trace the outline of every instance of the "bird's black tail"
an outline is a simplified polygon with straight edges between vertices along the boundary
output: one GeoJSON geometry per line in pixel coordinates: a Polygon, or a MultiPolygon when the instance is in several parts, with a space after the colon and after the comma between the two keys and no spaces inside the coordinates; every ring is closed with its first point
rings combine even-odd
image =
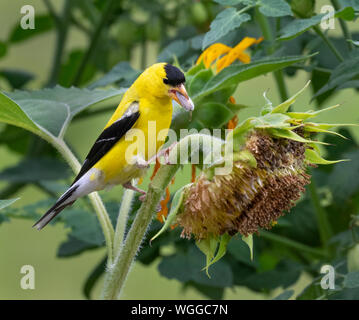
{"type": "Polygon", "coordinates": [[[54,218],[65,208],[68,206],[72,205],[76,200],[75,198],[73,201],[67,201],[73,194],[78,187],[79,186],[73,186],[67,190],[57,201],[36,223],[32,226],[38,230],[40,230],[43,228],[54,218]]]}

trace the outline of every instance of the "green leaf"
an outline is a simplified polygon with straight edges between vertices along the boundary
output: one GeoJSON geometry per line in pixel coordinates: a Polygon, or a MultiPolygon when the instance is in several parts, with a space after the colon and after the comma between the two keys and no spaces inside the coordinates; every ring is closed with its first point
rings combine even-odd
{"type": "Polygon", "coordinates": [[[234,8],[227,8],[221,12],[216,16],[215,20],[213,20],[210,26],[210,31],[206,33],[206,34],[203,40],[202,49],[204,49],[211,44],[212,44],[218,40],[222,37],[226,35],[231,31],[239,27],[243,23],[251,19],[250,15],[245,13],[241,13],[234,8]]]}
{"type": "Polygon", "coordinates": [[[348,161],[346,160],[335,160],[329,161],[331,160],[326,160],[319,155],[315,150],[310,149],[306,149],[305,152],[305,159],[309,162],[315,164],[321,164],[325,165],[332,164],[344,161],[348,161]]]}
{"type": "Polygon", "coordinates": [[[343,162],[336,165],[333,170],[330,174],[328,180],[328,185],[330,189],[335,197],[335,201],[339,203],[344,201],[359,190],[359,150],[348,152],[343,154],[343,157],[352,161],[347,162],[343,162]]]}
{"type": "Polygon", "coordinates": [[[202,90],[202,89],[206,84],[213,76],[213,71],[210,69],[203,69],[205,70],[201,70],[195,74],[193,78],[190,80],[188,88],[189,92],[190,97],[194,96],[202,90]]]}
{"type": "Polygon", "coordinates": [[[266,130],[273,136],[280,138],[284,138],[300,142],[306,143],[310,143],[327,144],[325,143],[320,141],[308,140],[300,136],[294,132],[289,130],[283,129],[277,129],[271,128],[266,130]]]}
{"type": "Polygon", "coordinates": [[[214,238],[210,238],[197,241],[196,242],[197,246],[206,256],[206,264],[204,268],[202,269],[206,270],[206,274],[210,279],[210,276],[208,270],[209,266],[219,261],[225,254],[227,249],[227,245],[231,238],[232,237],[227,234],[223,234],[219,239],[214,238]]]}
{"type": "Polygon", "coordinates": [[[205,128],[220,128],[228,122],[232,117],[233,119],[234,114],[226,105],[219,103],[212,102],[208,102],[201,105],[194,109],[193,114],[193,120],[197,119],[203,124],[205,128]]]}
{"type": "Polygon", "coordinates": [[[359,11],[359,1],[357,0],[340,0],[340,3],[342,7],[352,7],[355,11],[359,11]]]}
{"type": "Polygon", "coordinates": [[[280,35],[279,40],[287,40],[292,39],[298,36],[317,24],[319,24],[326,15],[324,12],[323,14],[319,14],[307,19],[296,19],[286,25],[279,31],[280,35]]]}
{"type": "MultiPolygon", "coordinates": [[[[309,29],[317,25],[323,21],[327,21],[329,19],[333,17],[332,14],[322,13],[307,19],[296,19],[289,23],[279,31],[280,35],[279,40],[287,40],[295,38],[309,29]]],[[[348,7],[340,10],[334,14],[335,18],[341,18],[347,20],[353,20],[355,16],[353,8],[348,7]]]]}
{"type": "Polygon", "coordinates": [[[15,102],[5,95],[0,92],[0,121],[23,128],[36,134],[42,136],[42,131],[15,102]]]}
{"type": "Polygon", "coordinates": [[[128,62],[121,62],[116,64],[112,69],[101,78],[90,85],[89,84],[89,89],[94,89],[99,87],[103,87],[115,83],[119,83],[120,86],[125,87],[129,87],[139,75],[141,72],[132,68],[128,62]]]}
{"type": "Polygon", "coordinates": [[[205,254],[206,258],[206,264],[204,268],[206,271],[207,276],[210,278],[208,271],[209,266],[210,266],[216,252],[218,245],[218,240],[212,237],[210,237],[210,238],[198,240],[196,242],[197,247],[201,250],[201,252],[205,254]]]}
{"type": "Polygon", "coordinates": [[[290,117],[284,114],[278,113],[273,113],[275,114],[268,113],[263,116],[255,118],[252,122],[252,124],[254,124],[256,128],[266,129],[267,128],[286,128],[291,126],[288,120],[290,120],[290,117]]]}
{"type": "Polygon", "coordinates": [[[69,209],[64,211],[61,215],[61,219],[65,222],[65,227],[71,228],[71,237],[75,238],[93,246],[102,246],[104,242],[104,236],[103,236],[99,222],[95,214],[91,212],[85,211],[82,209],[69,209]],[[83,227],[86,226],[86,228],[83,227]]]}
{"type": "Polygon", "coordinates": [[[57,180],[67,178],[69,174],[68,166],[63,162],[53,158],[27,158],[14,166],[4,169],[0,174],[0,179],[10,182],[38,182],[41,180],[57,180]]]}
{"type": "Polygon", "coordinates": [[[347,274],[344,279],[344,286],[347,288],[355,288],[359,287],[359,271],[355,271],[347,274]]]}
{"type": "Polygon", "coordinates": [[[207,84],[203,88],[201,92],[194,96],[192,98],[196,104],[200,99],[218,90],[235,85],[239,83],[279,69],[281,69],[291,65],[306,60],[314,55],[309,55],[307,56],[291,56],[275,58],[270,57],[261,59],[248,64],[242,64],[232,65],[224,69],[209,80],[207,84]]]}
{"type": "Polygon", "coordinates": [[[171,226],[171,225],[175,220],[177,216],[180,212],[179,211],[181,207],[183,200],[185,190],[190,184],[184,186],[177,190],[175,194],[171,203],[171,207],[170,211],[165,220],[165,222],[160,230],[151,238],[150,242],[151,242],[155,239],[171,226]]]}
{"type": "Polygon", "coordinates": [[[228,253],[230,253],[236,260],[245,264],[250,267],[255,268],[259,267],[258,266],[258,261],[257,256],[255,259],[251,259],[251,250],[248,245],[244,240],[239,237],[236,236],[232,238],[227,247],[228,253]]]}
{"type": "Polygon", "coordinates": [[[89,299],[91,298],[91,292],[98,281],[106,269],[107,256],[105,256],[95,267],[88,276],[83,287],[83,292],[86,298],[89,299]]]}
{"type": "MultiPolygon", "coordinates": [[[[75,49],[70,52],[61,67],[59,77],[58,84],[65,87],[70,87],[73,82],[77,72],[81,64],[85,54],[85,51],[81,49],[75,49]]],[[[91,80],[97,71],[95,66],[94,66],[93,62],[89,62],[84,69],[81,78],[80,85],[87,83],[91,80]]]]}
{"type": "Polygon", "coordinates": [[[347,39],[348,42],[352,43],[355,47],[359,47],[359,41],[354,41],[350,39],[347,39]]]}
{"type": "Polygon", "coordinates": [[[71,257],[77,255],[87,250],[91,249],[98,248],[98,246],[84,241],[82,241],[69,235],[67,240],[66,240],[59,245],[56,256],[62,258],[71,257]]]}
{"type": "Polygon", "coordinates": [[[21,127],[47,139],[62,138],[72,117],[89,106],[96,103],[112,97],[122,95],[124,90],[109,89],[107,90],[96,90],[80,89],[72,87],[68,89],[58,86],[30,92],[24,91],[17,91],[5,94],[0,93],[0,121],[21,127]]]}
{"type": "Polygon", "coordinates": [[[180,58],[186,54],[188,52],[189,48],[189,41],[187,41],[180,39],[181,40],[176,40],[172,42],[166,47],[162,50],[162,51],[158,56],[157,61],[160,62],[172,62],[176,58],[180,58]]]}
{"type": "Polygon", "coordinates": [[[303,88],[294,95],[282,103],[272,109],[271,113],[285,113],[287,112],[289,108],[303,92],[309,85],[310,83],[310,81],[308,81],[303,88]]]}
{"type": "Polygon", "coordinates": [[[323,112],[325,112],[331,110],[340,106],[339,104],[332,106],[315,111],[299,112],[287,112],[286,115],[287,115],[294,119],[299,119],[306,120],[306,119],[315,117],[319,114],[323,112]]]}
{"type": "Polygon", "coordinates": [[[293,295],[294,294],[294,290],[287,290],[283,292],[274,298],[273,300],[289,300],[293,295]]]}
{"type": "Polygon", "coordinates": [[[264,15],[270,17],[280,17],[289,15],[293,15],[291,9],[289,5],[286,1],[282,0],[261,0],[260,2],[260,6],[259,11],[264,15]]]}
{"type": "Polygon", "coordinates": [[[13,198],[15,199],[0,200],[0,210],[8,206],[9,206],[21,198],[13,198]]]}
{"type": "Polygon", "coordinates": [[[7,46],[5,42],[0,41],[0,58],[4,57],[6,55],[7,51],[7,46]]]}
{"type": "Polygon", "coordinates": [[[252,262],[253,260],[253,236],[251,233],[248,237],[242,236],[242,240],[246,243],[250,251],[250,258],[252,262]]]}
{"type": "Polygon", "coordinates": [[[17,22],[10,33],[10,35],[8,41],[14,43],[20,42],[41,34],[51,30],[54,26],[53,19],[48,15],[40,15],[35,17],[35,28],[33,29],[23,29],[21,26],[20,22],[17,22]]]}
{"type": "Polygon", "coordinates": [[[20,89],[33,79],[34,79],[34,75],[31,73],[24,71],[12,69],[2,69],[0,72],[0,76],[6,79],[13,89],[20,89]]]}
{"type": "Polygon", "coordinates": [[[248,5],[256,3],[255,2],[255,0],[213,0],[216,2],[224,6],[234,6],[240,4],[248,5]]]}
{"type": "Polygon", "coordinates": [[[199,284],[221,288],[231,286],[233,283],[233,276],[231,268],[226,262],[222,260],[212,266],[211,271],[211,278],[208,278],[206,274],[202,271],[203,265],[203,254],[194,246],[190,246],[186,252],[180,251],[172,255],[163,257],[158,267],[160,274],[170,279],[176,279],[182,282],[188,282],[193,281],[199,284]]]}
{"type": "Polygon", "coordinates": [[[286,288],[290,286],[295,283],[298,279],[300,275],[302,270],[302,266],[289,260],[281,260],[273,270],[256,273],[248,276],[242,280],[242,284],[254,290],[271,290],[280,287],[286,288]]]}
{"type": "Polygon", "coordinates": [[[312,99],[314,99],[323,94],[333,89],[337,89],[341,85],[346,82],[355,78],[359,76],[359,55],[358,55],[348,59],[338,65],[332,72],[329,79],[328,83],[318,90],[314,95],[312,99]]]}
{"type": "Polygon", "coordinates": [[[355,10],[351,7],[347,7],[340,9],[335,15],[336,18],[340,18],[347,21],[351,21],[355,19],[355,10]]]}

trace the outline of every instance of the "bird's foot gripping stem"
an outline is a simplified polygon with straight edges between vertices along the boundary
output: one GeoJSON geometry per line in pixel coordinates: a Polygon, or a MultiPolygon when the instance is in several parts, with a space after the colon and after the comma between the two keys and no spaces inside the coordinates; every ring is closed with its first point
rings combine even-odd
{"type": "MultiPolygon", "coordinates": [[[[138,199],[142,202],[144,202],[146,198],[147,194],[147,192],[132,185],[131,182],[128,182],[124,184],[123,185],[124,188],[132,190],[136,192],[141,193],[141,195],[138,199]]],[[[158,213],[161,209],[161,205],[159,204],[158,204],[156,210],[158,213]]],[[[162,198],[161,200],[163,200],[162,198]]]]}
{"type": "Polygon", "coordinates": [[[128,182],[124,184],[123,185],[124,188],[132,190],[136,192],[141,193],[141,197],[140,195],[139,200],[143,202],[145,199],[147,194],[146,191],[143,190],[138,188],[137,187],[132,185],[131,182],[128,182]]]}

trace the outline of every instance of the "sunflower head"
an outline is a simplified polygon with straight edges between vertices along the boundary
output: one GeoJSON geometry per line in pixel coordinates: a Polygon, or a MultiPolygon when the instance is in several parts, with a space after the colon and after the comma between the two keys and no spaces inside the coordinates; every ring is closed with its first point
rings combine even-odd
{"type": "MultiPolygon", "coordinates": [[[[313,140],[313,133],[321,132],[337,134],[329,129],[339,124],[323,124],[312,122],[311,118],[326,110],[332,109],[336,106],[317,111],[297,112],[289,111],[289,107],[293,104],[298,96],[309,84],[290,99],[274,107],[268,99],[259,116],[249,118],[238,125],[227,134],[224,149],[229,145],[234,147],[230,150],[233,161],[232,170],[226,174],[216,174],[214,169],[222,165],[218,162],[205,168],[198,176],[194,182],[177,192],[174,211],[171,207],[170,217],[163,229],[174,223],[182,228],[182,236],[188,238],[194,237],[198,245],[207,255],[207,267],[217,259],[214,255],[217,247],[213,242],[224,248],[230,237],[238,233],[247,238],[261,229],[271,229],[276,223],[278,218],[282,216],[292,208],[305,190],[305,185],[310,184],[310,176],[306,171],[309,166],[334,163],[339,161],[329,161],[322,158],[317,145],[324,142],[313,140]]],[[[223,153],[223,158],[228,156],[223,153]]]]}

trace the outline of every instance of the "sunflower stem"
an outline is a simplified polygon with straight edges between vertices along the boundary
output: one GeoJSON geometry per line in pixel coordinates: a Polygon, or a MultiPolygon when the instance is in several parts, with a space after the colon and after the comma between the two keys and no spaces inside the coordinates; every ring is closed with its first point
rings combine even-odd
{"type": "Polygon", "coordinates": [[[319,232],[322,244],[324,248],[328,251],[329,251],[329,241],[332,236],[332,232],[329,221],[328,220],[327,214],[325,210],[322,206],[318,194],[314,177],[312,175],[311,182],[308,186],[308,187],[313,205],[315,210],[316,217],[317,219],[319,232]]]}
{"type": "Polygon", "coordinates": [[[179,168],[179,164],[167,165],[161,167],[153,180],[150,184],[147,193],[146,199],[137,213],[134,221],[129,231],[124,244],[119,255],[115,257],[114,263],[108,269],[105,279],[102,295],[102,299],[109,299],[113,300],[118,298],[122,290],[131,266],[145,235],[146,231],[152,220],[153,214],[156,210],[156,208],[165,189],[179,168]]]}
{"type": "Polygon", "coordinates": [[[90,45],[85,53],[80,65],[77,71],[72,84],[77,87],[81,82],[82,76],[89,61],[92,57],[96,49],[99,42],[102,31],[108,21],[109,17],[113,13],[113,9],[116,4],[119,0],[108,0],[106,3],[103,14],[102,14],[101,18],[96,26],[94,31],[92,34],[90,41],[90,45]]]}
{"type": "MultiPolygon", "coordinates": [[[[256,17],[260,27],[261,28],[264,39],[270,42],[270,45],[268,49],[268,54],[271,55],[273,54],[275,50],[274,45],[274,39],[272,31],[269,23],[267,18],[259,11],[258,7],[256,7],[255,10],[256,17]]],[[[278,70],[274,72],[273,72],[277,87],[280,97],[282,101],[286,101],[289,97],[287,88],[284,80],[284,76],[282,70],[278,70]]]]}
{"type": "Polygon", "coordinates": [[[120,252],[123,242],[125,238],[125,233],[129,212],[130,214],[131,206],[135,193],[134,191],[129,189],[125,189],[123,195],[117,221],[114,238],[114,252],[115,256],[118,256],[120,252]]]}
{"type": "Polygon", "coordinates": [[[56,43],[55,54],[53,60],[51,71],[47,85],[50,86],[54,86],[58,79],[61,66],[62,59],[65,47],[67,37],[68,33],[68,29],[70,18],[71,4],[69,0],[65,1],[62,15],[59,17],[54,10],[50,1],[51,0],[44,0],[44,2],[47,7],[57,26],[56,43]]]}
{"type": "MultiPolygon", "coordinates": [[[[351,40],[352,38],[346,23],[344,20],[339,18],[338,20],[344,36],[346,39],[347,40],[351,40]]],[[[336,0],[331,0],[331,2],[336,11],[340,10],[340,5],[338,1],[336,0]]],[[[348,49],[351,51],[353,48],[353,46],[351,42],[350,41],[346,41],[347,43],[348,49]]]]}
{"type": "Polygon", "coordinates": [[[342,55],[340,53],[336,48],[329,38],[324,34],[318,26],[313,26],[313,30],[318,34],[327,45],[332,52],[339,61],[342,62],[344,61],[344,59],[342,55]]]}
{"type": "Polygon", "coordinates": [[[274,233],[263,230],[260,232],[260,236],[269,240],[274,241],[295,249],[311,254],[316,256],[325,257],[327,253],[322,250],[310,247],[294,240],[285,237],[274,233]]]}

